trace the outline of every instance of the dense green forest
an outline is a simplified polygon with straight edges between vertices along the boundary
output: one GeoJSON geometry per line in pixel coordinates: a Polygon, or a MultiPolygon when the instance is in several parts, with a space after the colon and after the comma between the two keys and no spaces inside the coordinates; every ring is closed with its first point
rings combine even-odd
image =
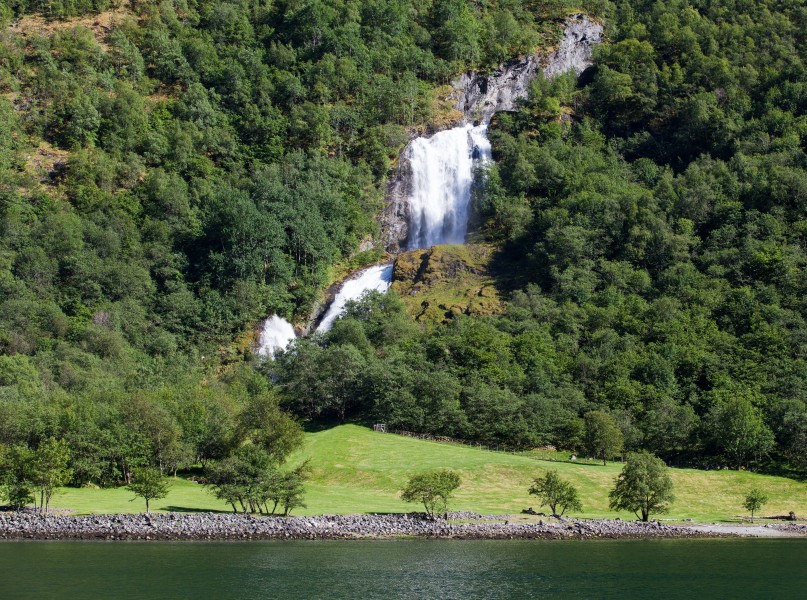
{"type": "Polygon", "coordinates": [[[496,165],[485,174],[475,198],[486,238],[502,244],[499,259],[512,295],[505,315],[488,318],[462,317],[425,334],[408,322],[395,298],[371,298],[354,309],[325,339],[301,343],[275,367],[290,402],[305,414],[368,415],[397,427],[518,446],[552,443],[568,448],[586,444],[585,414],[604,410],[621,430],[626,448],[646,448],[677,464],[807,467],[807,382],[805,304],[807,288],[807,70],[807,11],[800,3],[626,2],[607,11],[610,43],[597,50],[595,65],[578,82],[572,77],[537,82],[520,112],[497,115],[491,130],[496,165]]]}
{"type": "Polygon", "coordinates": [[[405,312],[397,297],[372,295],[354,306],[328,335],[302,340],[276,362],[261,363],[248,352],[250,330],[266,313],[304,320],[338,270],[379,259],[379,251],[357,253],[361,242],[374,237],[390,167],[412,132],[445,126],[445,86],[462,70],[490,68],[509,58],[552,45],[565,15],[581,6],[554,2],[438,0],[184,0],[113,2],[105,0],[0,0],[0,457],[67,441],[73,484],[115,485],[145,464],[174,469],[221,460],[250,445],[278,463],[302,440],[299,420],[384,420],[389,426],[519,446],[585,443],[585,414],[601,410],[617,423],[628,449],[647,448],[672,461],[799,470],[807,467],[807,327],[804,322],[807,169],[807,9],[796,1],[751,0],[590,2],[581,7],[604,20],[609,38],[583,77],[537,82],[520,112],[498,115],[490,129],[496,166],[481,174],[475,201],[484,237],[498,244],[500,269],[517,264],[520,280],[507,279],[508,308],[502,316],[457,319],[423,331],[405,312]]]}

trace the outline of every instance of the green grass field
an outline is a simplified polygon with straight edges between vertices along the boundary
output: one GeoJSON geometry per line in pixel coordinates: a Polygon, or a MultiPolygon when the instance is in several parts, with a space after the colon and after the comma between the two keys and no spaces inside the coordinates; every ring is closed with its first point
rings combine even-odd
{"type": "MultiPolygon", "coordinates": [[[[541,512],[536,499],[527,493],[530,483],[548,469],[555,469],[579,488],[584,510],[579,516],[634,518],[631,514],[608,511],[607,494],[621,468],[619,463],[602,464],[541,460],[522,455],[514,455],[377,433],[362,427],[346,425],[307,435],[305,447],[291,459],[294,464],[310,457],[313,477],[307,486],[307,509],[297,510],[296,514],[416,511],[416,506],[404,503],[396,495],[411,474],[437,468],[449,468],[460,472],[463,482],[450,508],[494,514],[516,513],[530,506],[541,512]]],[[[682,520],[689,517],[697,521],[733,521],[746,512],[741,507],[743,495],[752,487],[762,488],[771,497],[762,514],[785,514],[791,510],[800,516],[807,514],[807,484],[784,478],[737,471],[701,471],[689,469],[672,469],[676,499],[667,518],[682,520]]],[[[53,507],[73,509],[79,513],[141,512],[145,509],[142,500],[130,501],[133,496],[126,488],[107,490],[66,488],[52,500],[53,507]]],[[[205,487],[183,479],[176,479],[167,498],[152,503],[152,510],[169,511],[229,510],[227,506],[216,500],[205,487]]]]}

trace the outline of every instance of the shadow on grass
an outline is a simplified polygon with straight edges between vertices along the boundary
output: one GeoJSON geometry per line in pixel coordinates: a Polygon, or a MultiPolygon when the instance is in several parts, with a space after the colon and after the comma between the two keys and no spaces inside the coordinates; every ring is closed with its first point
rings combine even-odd
{"type": "Polygon", "coordinates": [[[306,433],[315,433],[330,429],[348,423],[334,419],[322,418],[324,419],[308,420],[302,421],[301,424],[306,433]]]}
{"type": "Polygon", "coordinates": [[[191,507],[175,506],[172,505],[168,506],[163,506],[158,509],[172,512],[187,513],[205,513],[228,514],[233,514],[233,510],[207,509],[195,508],[191,507]]]}
{"type": "MultiPolygon", "coordinates": [[[[534,460],[543,462],[571,464],[576,466],[595,467],[603,468],[609,465],[604,465],[600,462],[595,461],[563,459],[545,458],[538,456],[532,455],[526,454],[516,454],[516,456],[522,456],[534,460]]],[[[624,464],[619,462],[610,463],[619,465],[624,464]]]]}

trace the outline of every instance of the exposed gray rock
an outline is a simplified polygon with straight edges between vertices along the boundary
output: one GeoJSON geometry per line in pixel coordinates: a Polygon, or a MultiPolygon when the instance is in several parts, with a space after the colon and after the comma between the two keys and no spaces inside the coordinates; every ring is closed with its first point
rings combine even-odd
{"type": "Polygon", "coordinates": [[[532,55],[506,63],[489,75],[476,73],[468,73],[460,77],[454,84],[458,91],[457,109],[463,113],[469,121],[488,121],[495,112],[516,110],[518,100],[527,96],[530,83],[540,69],[547,78],[570,71],[580,73],[590,65],[594,45],[601,43],[603,36],[603,26],[582,15],[577,15],[566,22],[564,33],[558,48],[548,55],[532,55]]]}
{"type": "Polygon", "coordinates": [[[381,214],[380,221],[382,236],[382,244],[386,251],[395,254],[405,250],[404,246],[409,234],[409,221],[410,213],[408,200],[412,178],[411,173],[411,168],[406,149],[400,155],[398,167],[388,185],[387,200],[386,205],[381,214]]]}

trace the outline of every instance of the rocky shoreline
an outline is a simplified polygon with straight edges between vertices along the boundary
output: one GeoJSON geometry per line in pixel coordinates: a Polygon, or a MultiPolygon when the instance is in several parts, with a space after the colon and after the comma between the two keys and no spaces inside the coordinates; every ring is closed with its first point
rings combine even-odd
{"type": "Polygon", "coordinates": [[[488,516],[460,513],[449,514],[450,519],[429,520],[422,514],[348,515],[330,515],[286,518],[237,514],[187,513],[66,516],[8,512],[0,514],[0,540],[36,539],[43,540],[266,540],[424,538],[467,539],[589,539],[725,537],[736,534],[700,530],[686,526],[614,520],[567,520],[511,521],[505,516],[488,516]]]}

